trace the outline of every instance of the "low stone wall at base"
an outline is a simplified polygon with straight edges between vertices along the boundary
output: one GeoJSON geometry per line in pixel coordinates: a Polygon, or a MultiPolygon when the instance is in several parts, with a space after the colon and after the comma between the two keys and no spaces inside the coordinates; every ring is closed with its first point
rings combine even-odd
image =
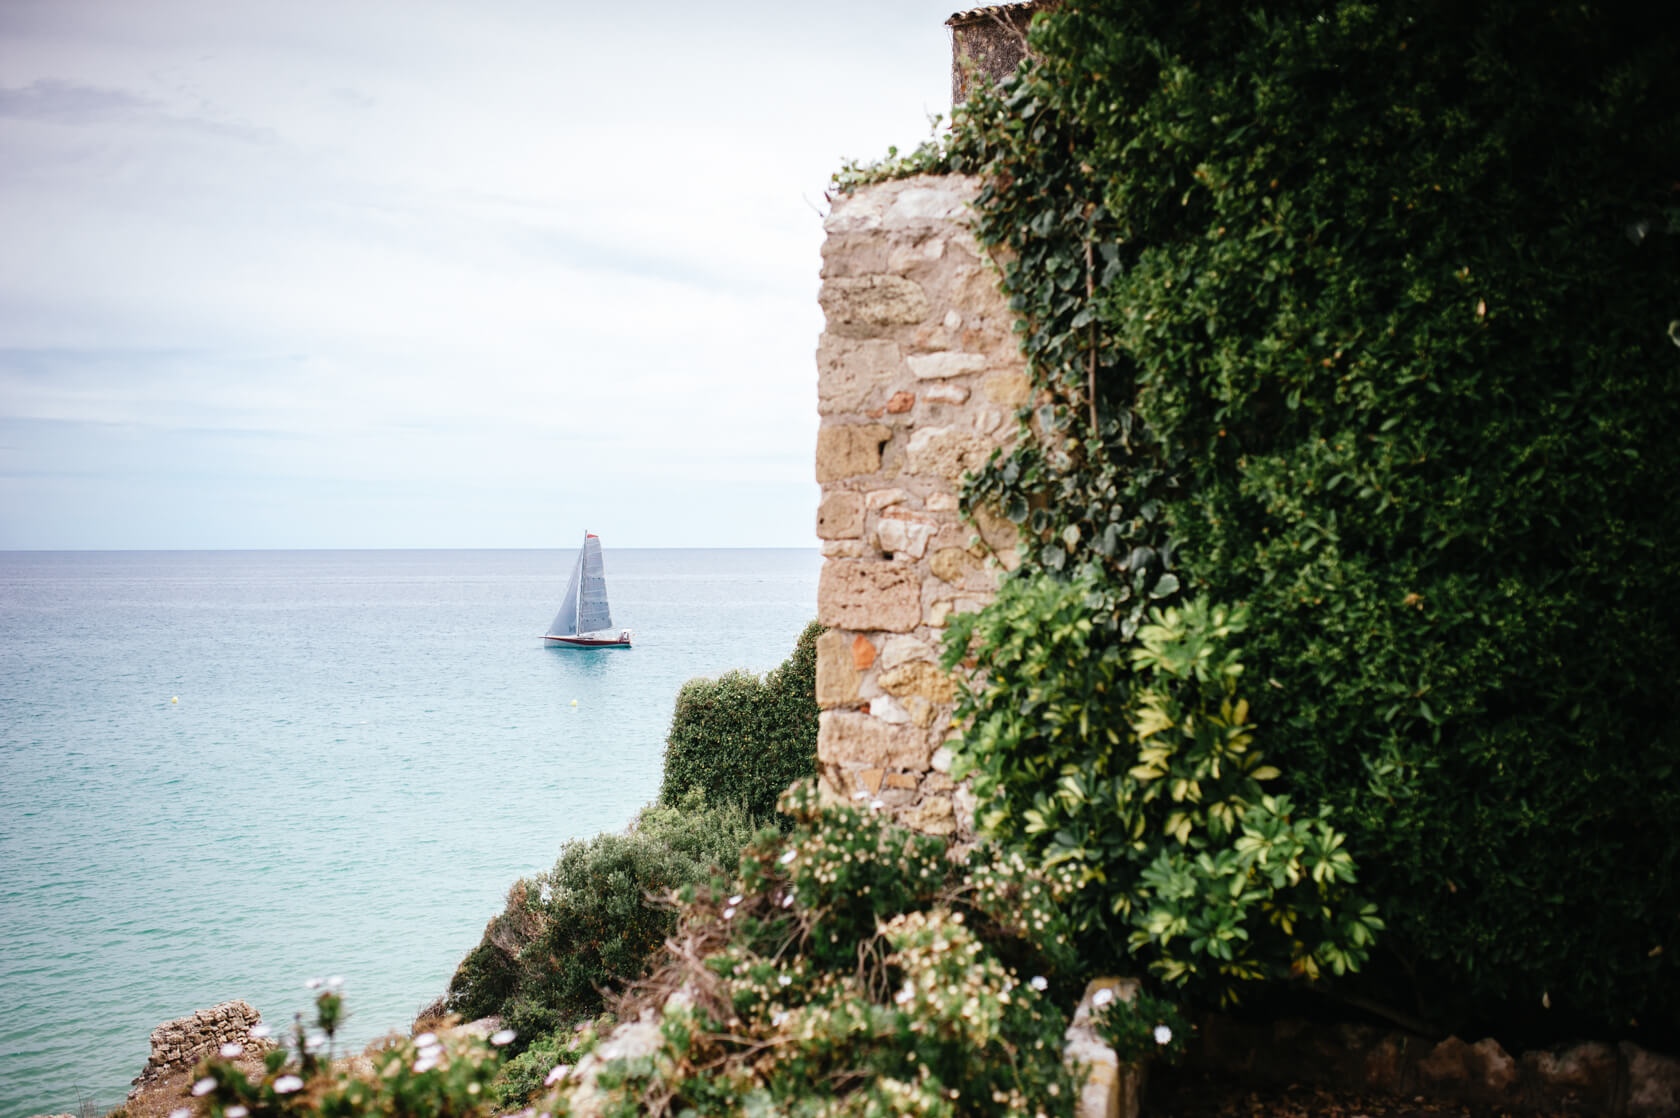
{"type": "Polygon", "coordinates": [[[273,1040],[250,1036],[251,1029],[261,1023],[260,1012],[243,1000],[235,1000],[197,1011],[190,1016],[163,1023],[153,1030],[150,1039],[150,1055],[146,1067],[134,1082],[128,1097],[132,1100],[155,1083],[193,1067],[199,1060],[219,1052],[224,1044],[238,1044],[249,1054],[258,1054],[274,1047],[273,1040]]]}
{"type": "Polygon", "coordinates": [[[1192,1069],[1234,1076],[1246,1081],[1281,1084],[1296,1083],[1400,1097],[1411,1096],[1512,1110],[1653,1118],[1680,1114],[1680,1061],[1625,1042],[1618,1045],[1591,1041],[1511,1055],[1492,1037],[1469,1044],[1455,1036],[1436,1043],[1412,1034],[1353,1024],[1326,1025],[1287,1019],[1267,1025],[1241,1023],[1215,1014],[1204,1021],[1187,1065],[1192,1069]]]}

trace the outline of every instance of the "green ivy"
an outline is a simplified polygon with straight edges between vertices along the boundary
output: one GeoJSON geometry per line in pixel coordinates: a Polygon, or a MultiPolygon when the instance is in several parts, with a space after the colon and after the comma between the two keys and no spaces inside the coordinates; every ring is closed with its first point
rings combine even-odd
{"type": "MultiPolygon", "coordinates": [[[[1000,253],[1028,365],[1048,401],[1020,413],[1022,438],[966,483],[967,505],[992,504],[1025,530],[1024,576],[1098,571],[1084,591],[1092,657],[1130,656],[1153,603],[1197,594],[1248,609],[1245,660],[1264,685],[1247,692],[1291,800],[1330,808],[1386,917],[1385,993],[1444,1023],[1529,1023],[1548,1004],[1560,1030],[1680,1024],[1673,931],[1680,923],[1680,588],[1680,452],[1676,451],[1680,267],[1680,79],[1671,32],[1611,5],[1427,0],[1229,3],[1065,1],[1034,21],[1034,63],[959,113],[945,165],[984,176],[978,235],[1000,253]]],[[[1045,802],[1062,795],[1058,760],[1040,765],[1045,802]]]]}

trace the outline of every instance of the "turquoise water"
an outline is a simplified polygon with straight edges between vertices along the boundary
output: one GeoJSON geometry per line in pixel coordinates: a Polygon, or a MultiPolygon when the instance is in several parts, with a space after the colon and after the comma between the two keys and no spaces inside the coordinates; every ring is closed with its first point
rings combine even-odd
{"type": "Polygon", "coordinates": [[[621,827],[655,794],[674,694],[684,680],[740,667],[762,672],[780,662],[815,611],[816,551],[618,550],[608,545],[607,576],[615,623],[637,630],[636,649],[590,653],[542,647],[575,551],[0,553],[0,1028],[0,1118],[118,1103],[145,1062],[154,1025],[230,998],[247,998],[277,1027],[307,1005],[307,978],[342,974],[352,1016],[345,1039],[353,1047],[409,1022],[437,994],[516,878],[551,866],[563,841],[621,827]]]}

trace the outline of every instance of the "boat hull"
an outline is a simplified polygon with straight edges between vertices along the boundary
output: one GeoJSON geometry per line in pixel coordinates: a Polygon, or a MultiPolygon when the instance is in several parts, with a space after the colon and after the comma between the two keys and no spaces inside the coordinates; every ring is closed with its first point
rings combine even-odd
{"type": "Polygon", "coordinates": [[[544,640],[546,647],[586,649],[627,649],[631,647],[631,640],[627,635],[618,637],[563,636],[545,635],[544,640]]]}

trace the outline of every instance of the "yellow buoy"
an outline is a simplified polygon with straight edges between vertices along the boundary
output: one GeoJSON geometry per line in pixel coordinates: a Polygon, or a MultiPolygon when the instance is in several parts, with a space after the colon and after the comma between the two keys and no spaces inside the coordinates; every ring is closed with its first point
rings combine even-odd
{"type": "Polygon", "coordinates": [[[171,703],[178,703],[178,697],[172,697],[171,703]]]}
{"type": "Polygon", "coordinates": [[[579,705],[577,699],[572,699],[570,705],[575,706],[579,705]]]}

